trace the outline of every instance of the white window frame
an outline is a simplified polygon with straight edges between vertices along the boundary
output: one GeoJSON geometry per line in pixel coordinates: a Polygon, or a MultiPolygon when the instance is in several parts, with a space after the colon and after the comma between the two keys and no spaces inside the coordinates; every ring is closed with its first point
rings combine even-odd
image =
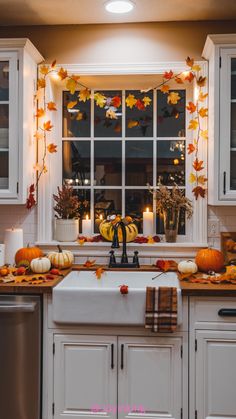
{"type": "MultiPolygon", "coordinates": [[[[53,115],[53,121],[54,128],[52,134],[53,142],[57,144],[58,148],[58,153],[47,157],[47,162],[48,172],[40,180],[38,200],[38,243],[47,245],[54,244],[53,237],[53,222],[54,216],[52,194],[55,193],[57,186],[61,184],[62,177],[61,170],[57,170],[58,167],[62,168],[62,129],[61,124],[58,124],[58,116],[53,115]]],[[[69,73],[84,75],[136,75],[140,74],[145,75],[150,74],[154,75],[163,74],[164,70],[172,69],[175,74],[186,70],[186,64],[181,62],[165,62],[164,63],[130,64],[79,65],[68,65],[62,64],[57,66],[66,68],[69,73]]],[[[200,198],[196,201],[191,193],[192,187],[188,181],[189,174],[191,170],[191,164],[186,165],[186,195],[192,197],[193,201],[194,213],[193,218],[189,221],[186,227],[187,231],[191,228],[191,235],[186,240],[186,236],[178,236],[178,241],[175,245],[187,246],[193,244],[200,247],[207,245],[207,199],[200,198]]],[[[54,100],[59,105],[58,110],[58,115],[62,115],[61,102],[61,92],[66,87],[58,89],[53,83],[48,85],[48,89],[47,94],[48,100],[54,100]]],[[[207,147],[202,140],[199,144],[199,154],[204,161],[205,170],[207,170],[207,147]]],[[[186,128],[186,149],[188,144],[192,140],[191,133],[187,128],[189,115],[187,115],[186,128]]],[[[201,76],[207,76],[207,62],[203,61],[198,63],[202,67],[201,76]]],[[[189,89],[186,89],[186,103],[190,100],[189,89]]],[[[154,134],[151,138],[156,143],[157,138],[154,130],[154,134]]],[[[93,246],[97,248],[102,243],[94,243],[93,246]]],[[[178,89],[188,87],[179,85],[178,89]]],[[[190,156],[189,163],[193,161],[193,157],[190,156]]],[[[154,115],[156,104],[154,99],[154,115]]],[[[136,138],[128,138],[132,141],[136,138]]],[[[93,173],[93,167],[91,167],[91,173],[93,173]]],[[[170,246],[166,242],[165,247],[170,246]]],[[[192,88],[194,93],[195,85],[192,88]]],[[[99,141],[104,139],[99,137],[99,141]]],[[[123,136],[125,135],[123,128],[123,136]]],[[[148,140],[147,136],[144,140],[148,140]]],[[[155,245],[160,247],[160,244],[155,245]]],[[[171,244],[172,249],[174,244],[171,244]]]]}

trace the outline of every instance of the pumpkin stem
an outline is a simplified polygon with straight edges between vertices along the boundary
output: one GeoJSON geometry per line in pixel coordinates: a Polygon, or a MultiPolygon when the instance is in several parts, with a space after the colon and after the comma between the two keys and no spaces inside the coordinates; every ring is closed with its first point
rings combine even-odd
{"type": "Polygon", "coordinates": [[[61,247],[62,246],[58,245],[57,246],[59,253],[62,253],[63,252],[61,247]]]}

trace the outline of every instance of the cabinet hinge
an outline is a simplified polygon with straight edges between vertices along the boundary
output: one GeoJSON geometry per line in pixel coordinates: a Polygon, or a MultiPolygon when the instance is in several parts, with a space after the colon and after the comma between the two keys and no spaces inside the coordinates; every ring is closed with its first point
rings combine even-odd
{"type": "Polygon", "coordinates": [[[183,419],[183,408],[181,408],[180,415],[180,419],[183,419]]]}
{"type": "Polygon", "coordinates": [[[19,58],[17,61],[17,71],[19,71],[19,58]]]}
{"type": "Polygon", "coordinates": [[[183,358],[183,345],[181,345],[180,354],[181,358],[183,358]]]}
{"type": "Polygon", "coordinates": [[[198,415],[198,413],[196,409],[195,411],[195,419],[197,419],[198,415]]]}
{"type": "Polygon", "coordinates": [[[55,411],[55,403],[52,403],[52,414],[54,417],[55,411]]]}
{"type": "Polygon", "coordinates": [[[219,58],[219,68],[221,68],[221,55],[219,58]]]}
{"type": "Polygon", "coordinates": [[[19,192],[19,182],[17,182],[16,189],[17,195],[19,192]]]}
{"type": "Polygon", "coordinates": [[[197,339],[195,339],[195,351],[197,351],[197,339]]]}
{"type": "Polygon", "coordinates": [[[53,356],[55,353],[55,343],[53,343],[53,356]]]}

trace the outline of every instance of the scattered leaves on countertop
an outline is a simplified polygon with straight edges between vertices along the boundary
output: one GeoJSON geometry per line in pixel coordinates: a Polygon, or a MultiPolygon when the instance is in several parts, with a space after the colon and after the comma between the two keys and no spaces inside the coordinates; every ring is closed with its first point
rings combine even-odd
{"type": "Polygon", "coordinates": [[[90,259],[86,260],[86,261],[83,265],[84,267],[89,268],[95,265],[96,261],[97,260],[88,260],[90,259]]]}
{"type": "Polygon", "coordinates": [[[98,267],[94,273],[95,274],[97,279],[100,280],[102,276],[105,272],[105,270],[101,267],[99,267],[99,269],[98,267]]]}

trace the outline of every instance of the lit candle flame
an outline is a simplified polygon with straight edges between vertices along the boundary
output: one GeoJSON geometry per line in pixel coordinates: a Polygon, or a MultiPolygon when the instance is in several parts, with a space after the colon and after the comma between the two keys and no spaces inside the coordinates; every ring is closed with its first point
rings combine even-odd
{"type": "Polygon", "coordinates": [[[102,222],[103,218],[103,216],[104,215],[100,214],[99,218],[102,222]]]}
{"type": "Polygon", "coordinates": [[[147,207],[146,210],[146,212],[149,212],[149,207],[147,207]]]}
{"type": "Polygon", "coordinates": [[[86,220],[89,220],[89,217],[87,213],[86,218],[86,220]]]}

